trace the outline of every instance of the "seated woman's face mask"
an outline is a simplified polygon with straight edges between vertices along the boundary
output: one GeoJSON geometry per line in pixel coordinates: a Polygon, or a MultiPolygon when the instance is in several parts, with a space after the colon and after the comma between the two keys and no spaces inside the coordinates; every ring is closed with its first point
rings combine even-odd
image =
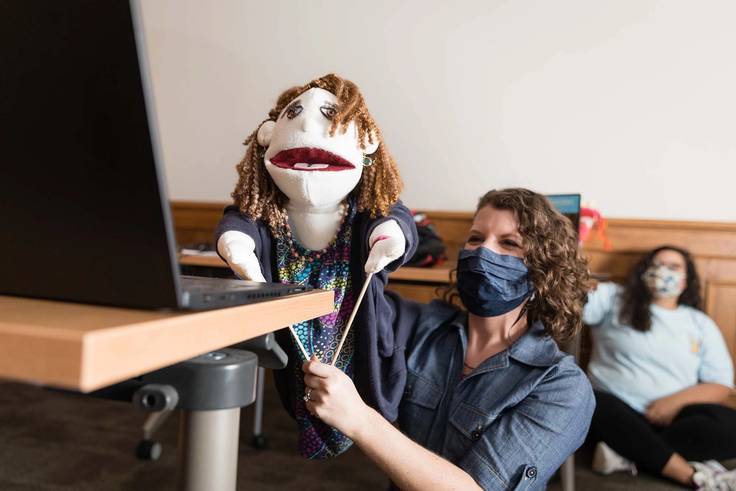
{"type": "Polygon", "coordinates": [[[467,310],[478,316],[485,317],[493,317],[508,313],[523,303],[533,292],[533,286],[529,279],[529,272],[522,259],[514,256],[498,254],[485,247],[479,247],[473,250],[467,249],[461,250],[458,257],[457,278],[457,286],[460,297],[467,310]]]}
{"type": "Polygon", "coordinates": [[[678,297],[682,292],[681,284],[683,277],[683,273],[671,269],[664,265],[658,265],[652,264],[642,275],[642,279],[654,298],[667,298],[678,297]]]}

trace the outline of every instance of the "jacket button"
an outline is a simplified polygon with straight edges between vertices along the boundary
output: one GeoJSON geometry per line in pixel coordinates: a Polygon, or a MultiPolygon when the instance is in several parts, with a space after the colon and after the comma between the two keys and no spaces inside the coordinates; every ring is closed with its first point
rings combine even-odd
{"type": "Polygon", "coordinates": [[[411,395],[412,391],[412,386],[410,385],[405,386],[404,395],[411,395]]]}
{"type": "Polygon", "coordinates": [[[471,438],[475,441],[479,440],[481,438],[483,431],[482,433],[482,428],[483,427],[479,426],[471,433],[471,438]]]}
{"type": "Polygon", "coordinates": [[[533,479],[536,478],[537,474],[537,468],[533,466],[528,468],[527,468],[525,472],[525,476],[529,479],[533,479]]]}

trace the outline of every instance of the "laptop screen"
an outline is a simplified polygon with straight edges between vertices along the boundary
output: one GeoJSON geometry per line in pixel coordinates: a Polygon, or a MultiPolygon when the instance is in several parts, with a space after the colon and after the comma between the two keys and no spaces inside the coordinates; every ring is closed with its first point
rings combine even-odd
{"type": "Polygon", "coordinates": [[[150,137],[146,97],[137,44],[142,41],[128,0],[10,0],[0,2],[0,59],[4,60],[0,80],[0,132],[3,142],[0,186],[3,238],[0,243],[0,293],[126,306],[149,307],[176,307],[178,298],[175,258],[168,206],[155,156],[155,140],[150,137]]]}

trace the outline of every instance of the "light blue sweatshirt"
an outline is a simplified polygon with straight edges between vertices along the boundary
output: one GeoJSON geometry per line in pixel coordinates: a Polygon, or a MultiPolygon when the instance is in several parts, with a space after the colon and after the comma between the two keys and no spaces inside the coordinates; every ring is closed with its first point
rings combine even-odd
{"type": "Polygon", "coordinates": [[[650,305],[652,324],[650,330],[643,332],[621,323],[619,319],[621,296],[621,287],[613,283],[600,283],[596,290],[589,293],[583,316],[585,323],[591,326],[593,350],[588,368],[589,377],[593,388],[611,393],[642,414],[651,402],[700,383],[714,383],[733,388],[734,374],[733,365],[721,332],[712,319],[699,310],[684,305],[672,310],[650,305]]]}

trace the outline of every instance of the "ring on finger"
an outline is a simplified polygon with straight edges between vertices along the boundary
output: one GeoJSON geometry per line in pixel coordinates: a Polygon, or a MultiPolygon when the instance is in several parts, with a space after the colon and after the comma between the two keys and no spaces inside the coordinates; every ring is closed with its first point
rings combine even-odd
{"type": "Polygon", "coordinates": [[[303,397],[304,402],[310,402],[311,400],[311,395],[312,389],[308,387],[307,387],[305,391],[305,393],[303,397]]]}

